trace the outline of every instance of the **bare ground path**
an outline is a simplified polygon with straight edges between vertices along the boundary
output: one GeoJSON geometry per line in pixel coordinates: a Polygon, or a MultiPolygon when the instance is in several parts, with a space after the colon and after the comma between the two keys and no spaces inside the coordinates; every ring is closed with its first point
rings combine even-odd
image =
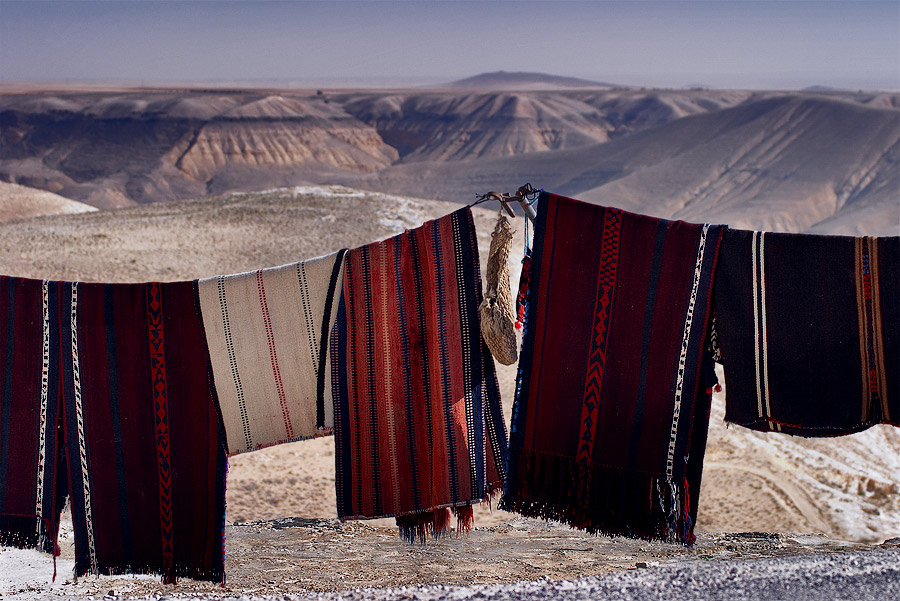
{"type": "MultiPolygon", "coordinates": [[[[416,598],[437,599],[433,590],[420,597],[405,597],[389,589],[433,585],[440,587],[507,584],[516,590],[533,581],[565,581],[585,577],[625,573],[637,569],[647,576],[665,567],[687,566],[712,582],[734,570],[748,573],[748,561],[760,559],[800,562],[822,572],[836,561],[829,557],[856,554],[864,564],[870,556],[878,559],[869,572],[886,575],[887,582],[900,583],[900,538],[877,545],[844,542],[813,535],[754,533],[701,533],[693,550],[674,544],[595,536],[552,522],[518,518],[456,538],[447,538],[413,546],[401,541],[394,529],[374,527],[358,522],[287,518],[228,525],[226,562],[228,578],[225,586],[183,579],[175,586],[163,586],[157,576],[84,577],[74,582],[71,576],[73,554],[70,537],[65,538],[56,581],[51,584],[52,562],[48,556],[29,551],[0,548],[0,599],[146,597],[221,598],[295,595],[365,588],[383,589],[370,595],[388,599],[416,598]]],[[[545,593],[556,598],[562,584],[553,584],[545,593]]],[[[785,573],[772,578],[794,578],[798,575],[785,573]]],[[[349,598],[368,598],[355,592],[349,598]]]]}

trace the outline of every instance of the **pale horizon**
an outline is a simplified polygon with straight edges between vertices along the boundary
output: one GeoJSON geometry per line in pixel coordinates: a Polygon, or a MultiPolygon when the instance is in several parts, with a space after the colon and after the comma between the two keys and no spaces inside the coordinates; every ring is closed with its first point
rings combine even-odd
{"type": "Polygon", "coordinates": [[[900,2],[729,2],[271,2],[263,0],[232,2],[57,2],[5,0],[0,3],[0,83],[167,85],[243,85],[263,82],[275,87],[371,87],[434,86],[486,72],[538,72],[630,87],[797,90],[816,85],[849,90],[900,90],[900,2]]]}

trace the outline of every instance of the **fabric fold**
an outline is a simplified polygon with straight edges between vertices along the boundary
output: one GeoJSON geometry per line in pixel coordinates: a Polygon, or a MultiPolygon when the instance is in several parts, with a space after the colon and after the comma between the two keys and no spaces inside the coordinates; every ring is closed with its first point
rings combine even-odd
{"type": "Polygon", "coordinates": [[[502,487],[507,440],[493,360],[480,334],[477,309],[482,297],[477,245],[471,211],[466,208],[392,238],[347,252],[343,288],[331,343],[335,422],[337,510],[342,519],[397,517],[403,535],[410,540],[447,532],[450,519],[441,508],[454,507],[461,525],[471,524],[470,504],[485,500],[502,487]]]}
{"type": "Polygon", "coordinates": [[[334,423],[328,342],[341,290],[344,250],[326,256],[268,269],[198,280],[198,290],[211,361],[228,442],[229,453],[245,452],[281,443],[330,434],[334,423]]]}
{"type": "Polygon", "coordinates": [[[900,238],[829,236],[729,230],[724,236],[714,290],[717,343],[726,378],[726,420],[755,430],[784,432],[808,437],[850,434],[880,423],[900,425],[900,238]]]}
{"type": "Polygon", "coordinates": [[[718,248],[724,227],[655,219],[542,192],[539,199],[535,236],[526,292],[525,329],[511,432],[508,482],[500,507],[530,516],[556,519],[589,531],[692,543],[714,372],[706,349],[709,302],[718,248]]]}

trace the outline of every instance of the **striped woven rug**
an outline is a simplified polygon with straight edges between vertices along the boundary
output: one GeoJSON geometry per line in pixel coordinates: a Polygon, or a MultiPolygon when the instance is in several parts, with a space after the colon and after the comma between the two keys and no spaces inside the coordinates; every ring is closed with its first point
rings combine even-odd
{"type": "Polygon", "coordinates": [[[61,468],[63,438],[57,427],[61,418],[58,371],[55,356],[51,357],[50,350],[59,348],[56,312],[50,313],[51,308],[56,306],[59,286],[38,280],[0,276],[0,355],[0,478],[0,545],[35,548],[48,552],[55,552],[60,513],[68,491],[61,468]]]}
{"type": "Polygon", "coordinates": [[[531,269],[525,320],[525,329],[511,433],[508,484],[500,507],[530,516],[556,519],[590,531],[693,543],[696,512],[714,372],[707,352],[707,323],[713,271],[723,227],[654,219],[542,192],[539,201],[531,269]]]}
{"type": "Polygon", "coordinates": [[[59,284],[57,313],[60,317],[60,366],[64,399],[69,483],[75,538],[75,574],[161,573],[164,582],[174,582],[176,575],[215,581],[224,580],[225,447],[223,433],[217,413],[195,287],[193,282],[157,284],[59,284]]]}
{"type": "Polygon", "coordinates": [[[424,540],[426,533],[438,535],[449,531],[450,507],[456,512],[460,528],[471,526],[471,504],[484,500],[502,487],[506,435],[493,360],[481,337],[477,310],[482,297],[477,245],[471,211],[466,208],[392,238],[349,251],[346,261],[343,290],[331,345],[335,397],[336,475],[338,514],[343,519],[396,517],[404,538],[424,540]]]}
{"type": "Polygon", "coordinates": [[[198,289],[211,361],[230,453],[250,451],[272,445],[331,433],[334,421],[331,393],[330,362],[327,350],[328,335],[336,310],[335,298],[340,292],[344,250],[323,257],[258,271],[199,280],[198,289]]]}
{"type": "Polygon", "coordinates": [[[0,471],[0,534],[3,542],[54,550],[62,498],[70,496],[75,543],[75,574],[157,573],[170,583],[178,576],[217,581],[224,579],[225,437],[218,415],[194,283],[186,282],[167,284],[95,284],[1,278],[0,308],[6,339],[0,363],[4,366],[0,471]]]}
{"type": "Polygon", "coordinates": [[[727,384],[726,420],[757,430],[785,432],[803,436],[832,436],[859,431],[878,423],[900,425],[900,238],[826,236],[729,230],[724,237],[714,290],[717,338],[727,384]]]}

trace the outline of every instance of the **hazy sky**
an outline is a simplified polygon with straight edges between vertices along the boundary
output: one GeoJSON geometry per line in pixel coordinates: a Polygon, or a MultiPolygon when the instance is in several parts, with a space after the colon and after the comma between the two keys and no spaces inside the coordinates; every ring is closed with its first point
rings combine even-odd
{"type": "Polygon", "coordinates": [[[377,2],[273,2],[254,0],[228,2],[72,1],[0,0],[0,81],[122,80],[145,83],[187,81],[221,82],[272,79],[333,85],[342,80],[376,83],[443,82],[487,71],[537,71],[631,85],[678,87],[694,84],[716,87],[795,88],[816,84],[853,88],[900,89],[900,1],[855,1],[743,2],[737,1],[671,2],[377,2]]]}

